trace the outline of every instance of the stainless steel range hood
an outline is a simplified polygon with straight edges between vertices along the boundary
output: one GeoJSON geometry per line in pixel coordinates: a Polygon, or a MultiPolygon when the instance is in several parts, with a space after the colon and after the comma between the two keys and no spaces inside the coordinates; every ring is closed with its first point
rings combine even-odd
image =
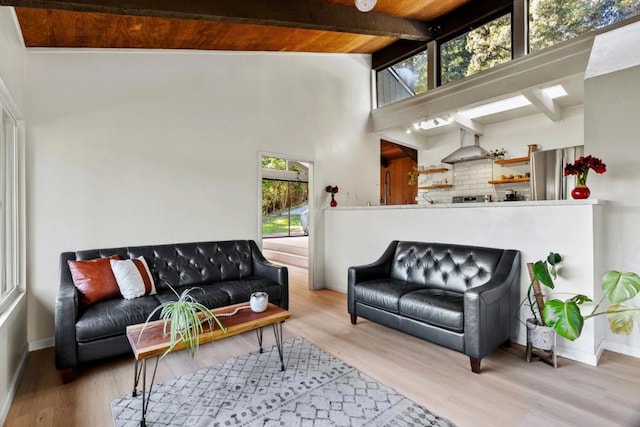
{"type": "Polygon", "coordinates": [[[441,160],[442,162],[451,164],[468,161],[490,158],[490,156],[488,152],[479,146],[479,136],[467,130],[461,129],[460,131],[461,147],[456,150],[441,160]]]}

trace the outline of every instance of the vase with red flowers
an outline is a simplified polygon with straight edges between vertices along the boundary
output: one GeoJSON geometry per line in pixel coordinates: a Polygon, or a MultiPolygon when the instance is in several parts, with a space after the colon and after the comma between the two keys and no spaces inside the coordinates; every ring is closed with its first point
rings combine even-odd
{"type": "Polygon", "coordinates": [[[338,186],[333,186],[329,185],[325,187],[326,192],[327,192],[331,194],[331,200],[330,205],[331,207],[335,207],[337,206],[337,202],[335,199],[335,194],[339,192],[339,190],[338,186]]]}
{"type": "Polygon", "coordinates": [[[596,173],[601,174],[606,172],[606,166],[601,159],[589,155],[587,156],[583,156],[578,159],[572,164],[567,164],[564,169],[564,176],[572,175],[576,175],[576,185],[571,194],[574,199],[585,199],[589,197],[590,191],[586,184],[588,174],[590,169],[594,170],[596,173]]]}

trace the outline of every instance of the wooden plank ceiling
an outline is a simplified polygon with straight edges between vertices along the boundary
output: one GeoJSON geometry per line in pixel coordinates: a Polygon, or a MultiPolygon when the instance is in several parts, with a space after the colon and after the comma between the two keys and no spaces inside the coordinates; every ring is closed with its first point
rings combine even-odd
{"type": "Polygon", "coordinates": [[[196,49],[201,50],[321,52],[344,53],[373,53],[402,40],[423,44],[434,38],[432,31],[434,23],[463,6],[487,1],[469,3],[470,0],[379,0],[373,12],[365,13],[357,12],[353,0],[198,0],[51,0],[0,0],[0,5],[15,7],[26,47],[87,48],[196,49]]]}

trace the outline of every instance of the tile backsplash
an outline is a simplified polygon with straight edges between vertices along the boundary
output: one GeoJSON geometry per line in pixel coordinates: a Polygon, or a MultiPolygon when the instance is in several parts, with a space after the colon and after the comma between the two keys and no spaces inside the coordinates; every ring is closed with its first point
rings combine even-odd
{"type": "Polygon", "coordinates": [[[528,182],[522,183],[499,184],[493,185],[487,182],[491,180],[498,179],[498,175],[511,173],[516,174],[523,174],[529,171],[528,165],[515,167],[511,169],[496,165],[489,159],[478,160],[447,165],[450,171],[441,173],[419,174],[419,186],[429,186],[444,180],[453,185],[453,188],[422,190],[418,190],[418,204],[443,203],[451,203],[453,196],[484,195],[488,194],[494,202],[504,200],[506,190],[510,189],[515,190],[519,199],[530,199],[530,187],[528,182]]]}

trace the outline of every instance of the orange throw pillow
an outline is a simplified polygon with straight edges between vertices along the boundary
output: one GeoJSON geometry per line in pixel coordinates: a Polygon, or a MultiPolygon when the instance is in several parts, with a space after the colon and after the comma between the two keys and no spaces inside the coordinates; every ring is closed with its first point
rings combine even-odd
{"type": "Polygon", "coordinates": [[[119,255],[115,254],[109,257],[83,261],[68,261],[69,266],[74,284],[79,292],[81,301],[85,304],[92,304],[99,301],[118,297],[122,297],[110,264],[110,259],[120,259],[119,255]]]}

